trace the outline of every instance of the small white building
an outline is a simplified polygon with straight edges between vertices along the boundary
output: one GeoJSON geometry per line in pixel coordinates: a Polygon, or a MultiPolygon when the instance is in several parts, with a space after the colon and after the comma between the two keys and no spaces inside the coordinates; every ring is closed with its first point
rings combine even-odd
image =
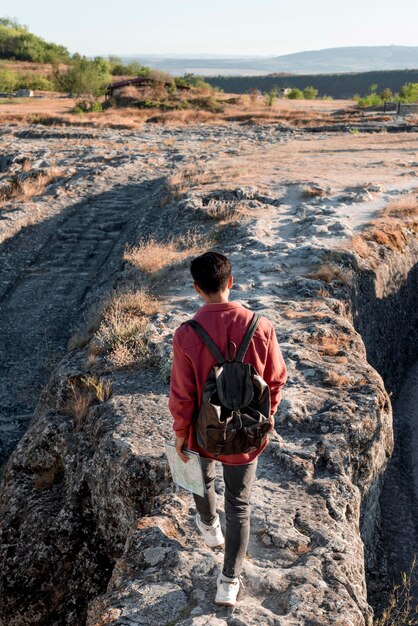
{"type": "Polygon", "coordinates": [[[15,96],[16,97],[33,97],[34,95],[33,91],[29,89],[20,89],[16,91],[15,96]]]}

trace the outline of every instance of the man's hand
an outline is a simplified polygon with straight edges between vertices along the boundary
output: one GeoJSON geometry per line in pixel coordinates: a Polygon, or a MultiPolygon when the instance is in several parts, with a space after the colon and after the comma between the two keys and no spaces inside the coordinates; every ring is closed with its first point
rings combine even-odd
{"type": "Polygon", "coordinates": [[[175,443],[175,448],[181,460],[185,463],[187,463],[189,459],[186,454],[182,451],[182,449],[186,440],[186,437],[178,437],[177,435],[175,443]]]}

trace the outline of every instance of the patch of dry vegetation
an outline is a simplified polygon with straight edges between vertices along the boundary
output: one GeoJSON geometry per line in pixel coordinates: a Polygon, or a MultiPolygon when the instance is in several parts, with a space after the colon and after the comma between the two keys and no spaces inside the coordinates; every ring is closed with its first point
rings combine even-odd
{"type": "Polygon", "coordinates": [[[347,376],[334,371],[329,371],[324,374],[323,383],[328,386],[340,387],[349,386],[352,384],[350,380],[347,376]]]}
{"type": "Polygon", "coordinates": [[[382,217],[386,216],[400,218],[407,220],[413,220],[418,218],[418,194],[415,192],[400,197],[392,201],[382,210],[381,215],[382,217]]]}
{"type": "Polygon", "coordinates": [[[75,422],[74,431],[79,431],[82,427],[84,420],[93,404],[105,402],[111,397],[111,383],[104,379],[89,375],[75,378],[69,381],[69,390],[68,397],[63,408],[64,412],[74,418],[75,422]]]}
{"type": "Polygon", "coordinates": [[[182,199],[191,191],[197,187],[209,187],[212,185],[222,189],[247,173],[245,169],[223,165],[219,165],[205,168],[205,167],[192,163],[178,170],[172,175],[168,177],[166,185],[166,194],[163,198],[162,205],[169,203],[170,201],[182,199]]]}
{"type": "Polygon", "coordinates": [[[323,355],[330,356],[343,356],[343,352],[346,352],[350,346],[350,337],[341,334],[337,335],[316,335],[309,338],[308,342],[318,348],[318,349],[323,355]]]}
{"type": "Polygon", "coordinates": [[[358,234],[353,237],[350,242],[349,247],[356,252],[361,258],[370,260],[373,266],[376,266],[377,253],[369,243],[372,242],[386,247],[397,252],[403,252],[408,242],[408,232],[418,232],[418,195],[416,191],[399,197],[388,203],[380,212],[378,218],[369,223],[362,234],[358,234]]]}
{"type": "Polygon", "coordinates": [[[337,264],[325,263],[305,275],[308,278],[319,280],[329,283],[335,280],[340,280],[347,283],[350,283],[352,276],[351,272],[346,268],[337,264]]]}
{"type": "Polygon", "coordinates": [[[310,185],[306,185],[302,190],[302,196],[306,198],[321,197],[325,196],[325,190],[318,186],[310,185]]]}
{"type": "MultiPolygon", "coordinates": [[[[63,170],[52,168],[47,171],[37,172],[25,177],[18,175],[9,180],[7,184],[0,188],[0,207],[13,199],[26,201],[31,198],[43,194],[47,186],[63,176],[63,170]]],[[[24,164],[22,170],[26,173],[30,164],[24,164]]]]}
{"type": "Polygon", "coordinates": [[[92,343],[92,347],[95,352],[106,353],[111,363],[116,367],[129,367],[134,365],[147,366],[153,364],[153,356],[150,350],[147,335],[150,325],[149,318],[160,311],[160,303],[143,288],[132,292],[123,291],[112,296],[104,307],[102,321],[92,343]]]}
{"type": "Polygon", "coordinates": [[[184,237],[175,241],[161,242],[156,241],[153,237],[141,240],[137,246],[126,246],[123,258],[139,270],[147,274],[152,274],[160,271],[165,267],[182,262],[191,255],[197,255],[203,252],[203,241],[197,236],[190,233],[184,237]]]}
{"type": "Polygon", "coordinates": [[[408,572],[402,572],[401,583],[394,584],[390,594],[388,607],[384,610],[382,616],[374,621],[374,626],[418,626],[418,605],[414,604],[412,588],[414,586],[413,575],[417,561],[415,554],[408,572]]]}

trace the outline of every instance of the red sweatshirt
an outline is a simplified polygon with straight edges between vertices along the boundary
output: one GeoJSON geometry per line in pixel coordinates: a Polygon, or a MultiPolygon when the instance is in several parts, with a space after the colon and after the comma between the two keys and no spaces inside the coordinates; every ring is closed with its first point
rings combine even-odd
{"type": "MultiPolygon", "coordinates": [[[[174,419],[173,428],[177,436],[186,437],[188,448],[199,452],[202,457],[215,458],[212,454],[200,448],[196,442],[192,420],[200,405],[202,389],[211,369],[216,362],[209,350],[191,327],[184,325],[176,329],[173,338],[173,348],[174,356],[171,374],[169,408],[174,419]]],[[[262,317],[244,358],[244,363],[251,363],[268,384],[271,392],[271,416],[275,413],[281,398],[281,390],[287,379],[287,370],[277,340],[273,325],[267,318],[262,317]]],[[[244,307],[238,302],[233,302],[206,304],[199,309],[193,318],[201,324],[224,355],[227,341],[232,341],[239,347],[253,315],[252,311],[244,307]]],[[[251,462],[268,445],[268,437],[262,448],[249,453],[229,455],[219,455],[216,459],[226,464],[245,464],[251,462]]]]}

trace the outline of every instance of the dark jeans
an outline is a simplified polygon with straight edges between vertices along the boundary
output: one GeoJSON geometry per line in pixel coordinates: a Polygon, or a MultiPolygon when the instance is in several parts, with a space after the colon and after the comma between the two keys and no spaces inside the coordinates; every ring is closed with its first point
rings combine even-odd
{"type": "MultiPolygon", "coordinates": [[[[250,498],[258,461],[257,457],[252,463],[241,465],[229,465],[223,464],[223,474],[225,486],[225,510],[226,518],[225,549],[223,574],[228,577],[236,577],[241,573],[243,560],[248,546],[250,527],[250,498]]],[[[216,460],[201,458],[207,492],[204,497],[193,494],[197,510],[203,523],[211,525],[216,518],[216,495],[214,486],[216,474],[216,460]]]]}

